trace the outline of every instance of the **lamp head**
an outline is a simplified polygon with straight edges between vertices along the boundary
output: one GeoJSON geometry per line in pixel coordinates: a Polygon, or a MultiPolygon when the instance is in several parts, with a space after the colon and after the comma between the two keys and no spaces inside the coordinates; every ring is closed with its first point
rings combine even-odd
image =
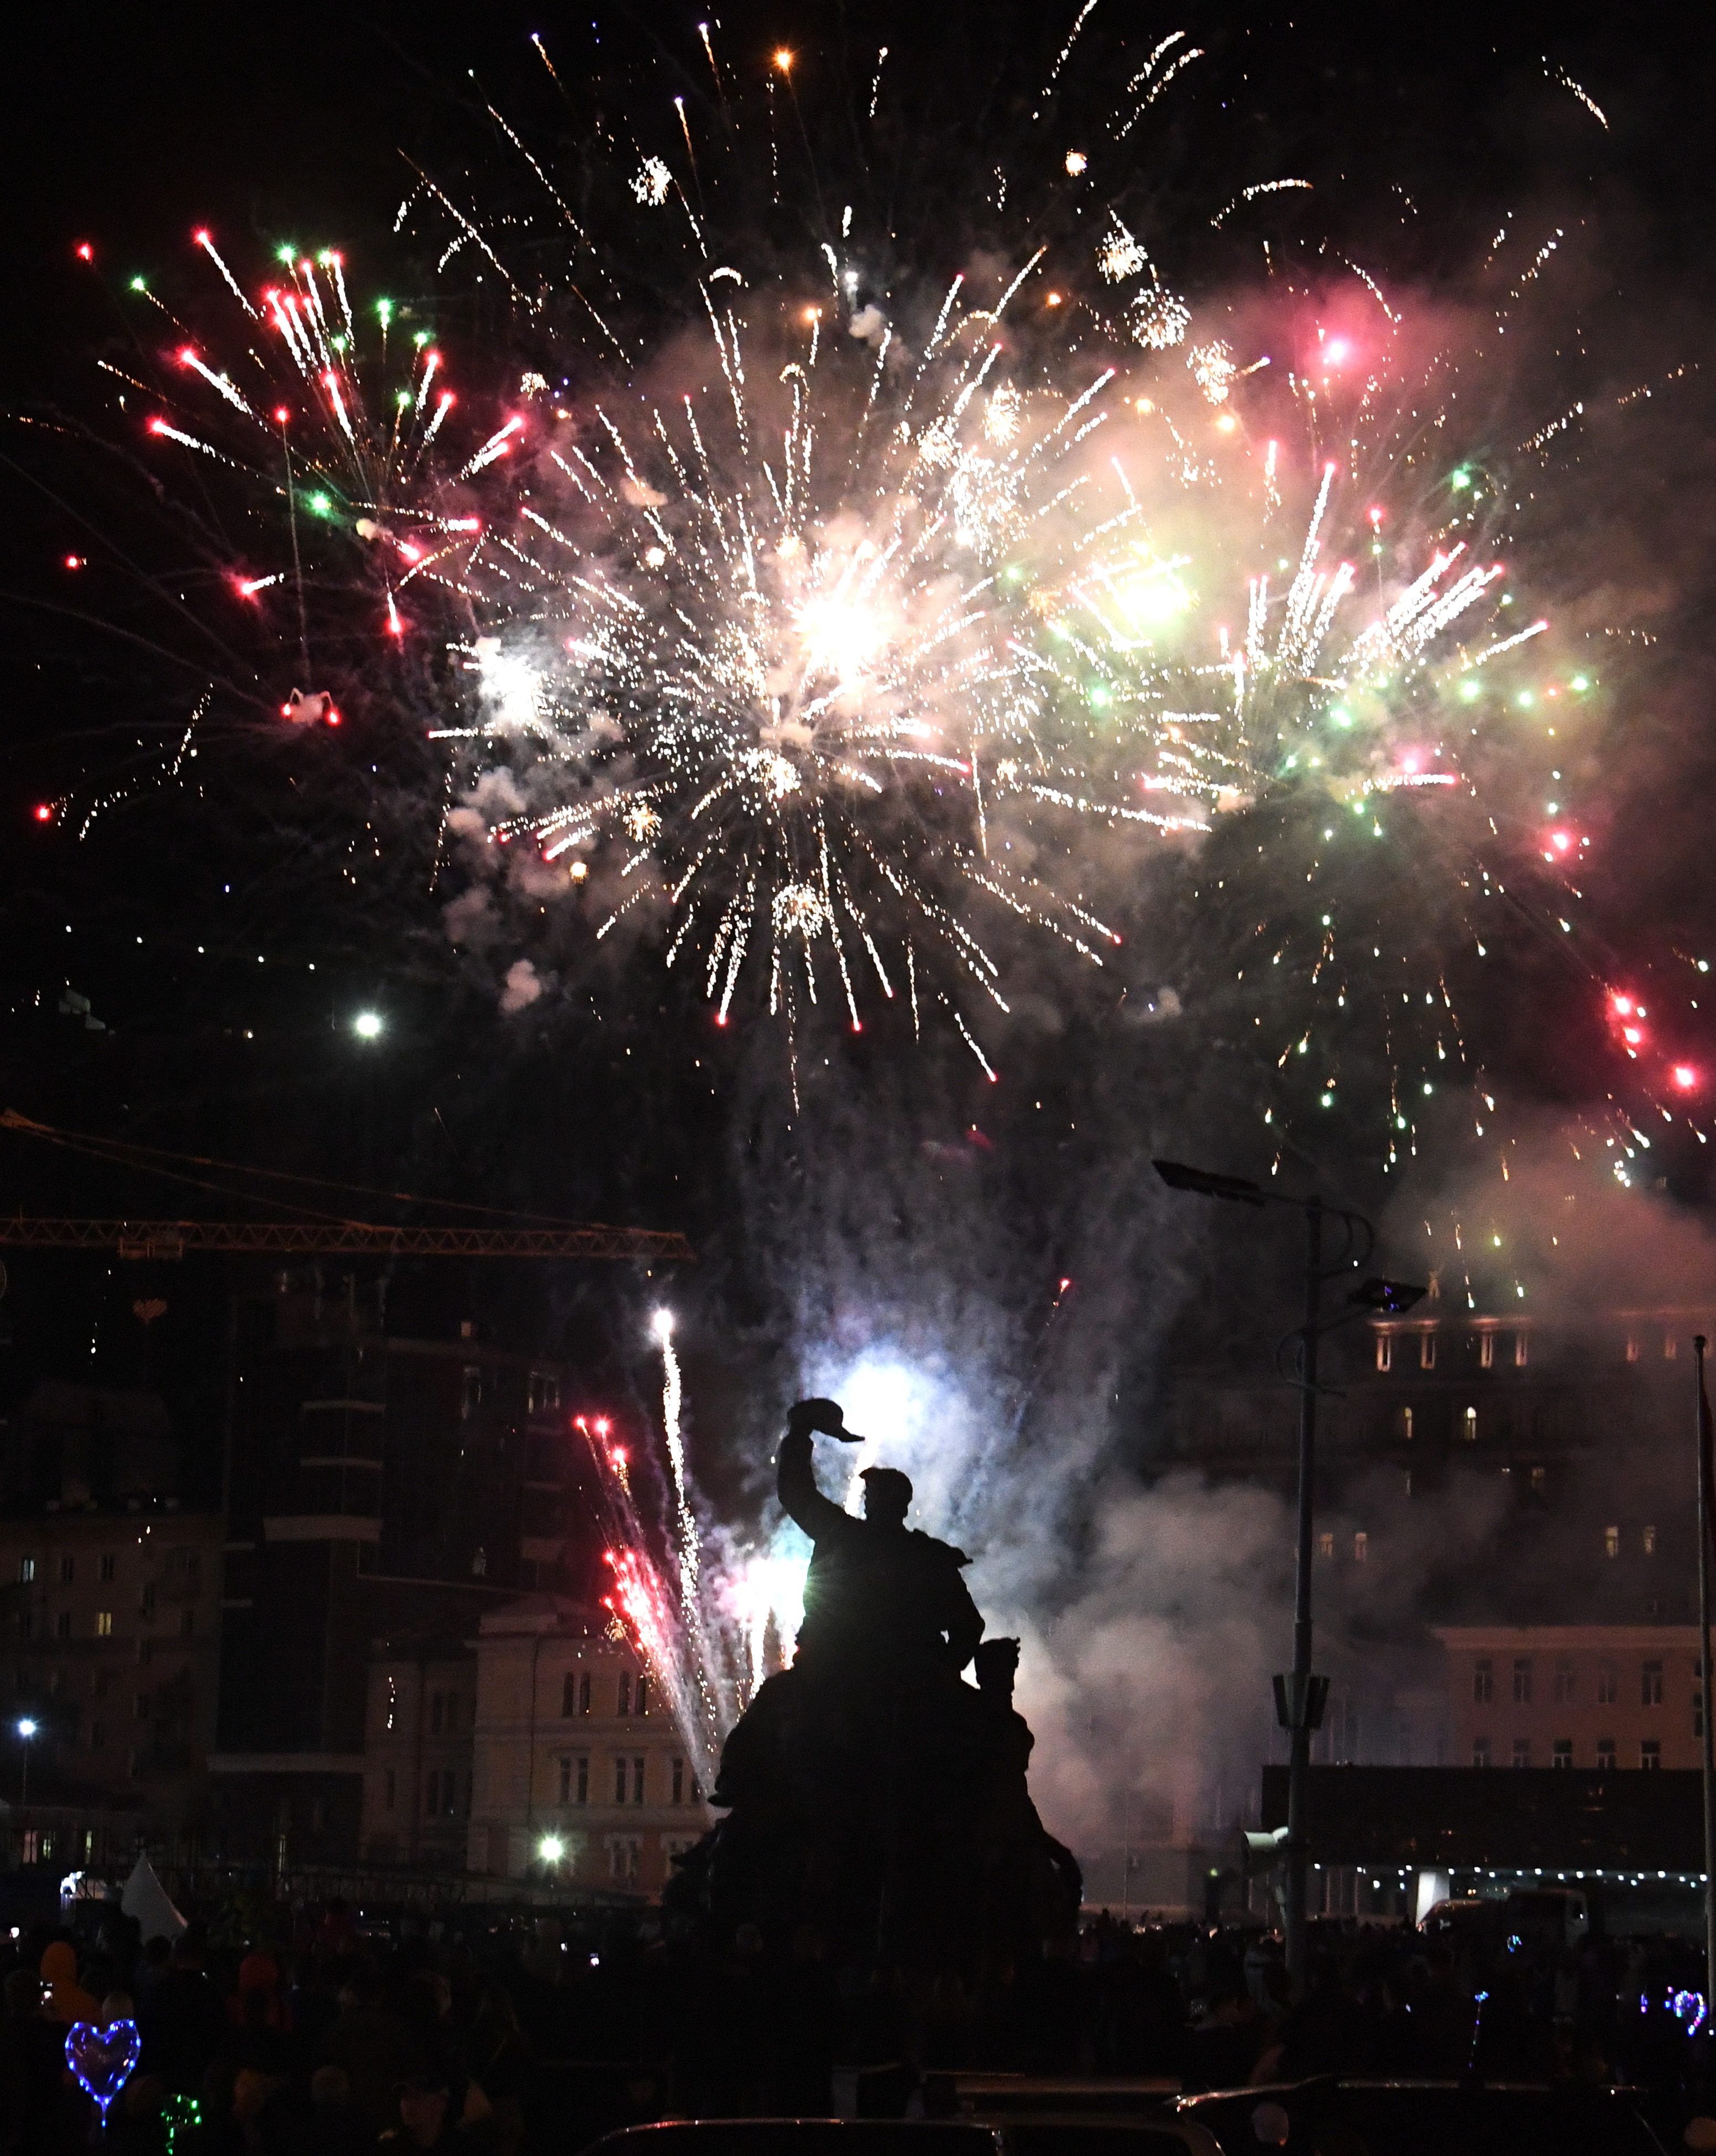
{"type": "Polygon", "coordinates": [[[1160,1178],[1170,1188],[1261,1207],[1266,1203],[1265,1194],[1258,1184],[1248,1180],[1156,1158],[1152,1163],[1160,1178]]]}
{"type": "Polygon", "coordinates": [[[1417,1304],[1429,1292],[1426,1286],[1373,1276],[1361,1282],[1349,1296],[1350,1305],[1387,1315],[1404,1313],[1417,1304]]]}

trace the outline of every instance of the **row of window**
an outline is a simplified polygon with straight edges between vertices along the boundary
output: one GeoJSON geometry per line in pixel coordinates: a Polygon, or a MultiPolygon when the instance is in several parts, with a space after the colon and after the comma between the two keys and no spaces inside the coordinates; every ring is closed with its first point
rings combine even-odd
{"type": "MultiPolygon", "coordinates": [[[[64,1642],[74,1637],[74,1613],[62,1609],[53,1615],[51,1634],[44,1629],[38,1630],[33,1613],[26,1613],[22,1627],[25,1639],[45,1639],[50,1637],[64,1642]]],[[[109,1609],[95,1612],[90,1637],[106,1639],[114,1637],[114,1613],[109,1609]]],[[[195,1636],[195,1612],[188,1607],[181,1609],[179,1619],[179,1636],[186,1640],[195,1636]]],[[[148,1614],[153,1612],[153,1594],[148,1597],[142,1614],[148,1614]]]]}
{"type": "MultiPolygon", "coordinates": [[[[200,1574],[200,1552],[193,1548],[174,1548],[165,1553],[165,1568],[169,1576],[190,1579],[200,1574]]],[[[116,1577],[116,1558],[115,1553],[97,1553],[95,1573],[99,1583],[111,1583],[116,1577]]],[[[78,1573],[75,1553],[67,1553],[59,1555],[57,1563],[58,1579],[60,1584],[74,1584],[78,1573]]],[[[23,1555],[18,1560],[18,1580],[21,1584],[34,1584],[38,1577],[38,1559],[33,1555],[23,1555]]],[[[152,1584],[144,1588],[146,1596],[153,1597],[152,1584]]]]}
{"type": "MultiPolygon", "coordinates": [[[[533,1370],[529,1373],[526,1392],[527,1413],[533,1415],[557,1409],[560,1404],[560,1383],[557,1373],[533,1370]]],[[[469,1364],[463,1367],[461,1387],[461,1418],[467,1420],[477,1411],[484,1398],[484,1368],[481,1364],[469,1364]]],[[[489,1373],[492,1378],[499,1379],[501,1373],[494,1370],[489,1373]]]]}
{"type": "MultiPolygon", "coordinates": [[[[1639,1677],[1640,1702],[1644,1707],[1661,1707],[1664,1697],[1664,1661],[1652,1657],[1641,1661],[1639,1677]]],[[[1515,1705],[1529,1705],[1533,1701],[1535,1674],[1532,1656],[1514,1657],[1511,1667],[1512,1700],[1515,1705]]],[[[1557,1705],[1577,1704],[1580,1691],[1580,1672],[1571,1662],[1558,1663],[1553,1672],[1553,1697],[1557,1705]]],[[[1495,1697],[1495,1662],[1491,1657],[1474,1659],[1472,1696],[1475,1704],[1490,1704],[1495,1697]]],[[[1595,1702],[1599,1705],[1616,1704],[1620,1695],[1621,1675],[1618,1665],[1605,1662],[1597,1668],[1595,1682],[1595,1702]]],[[[1695,1716],[1698,1694],[1694,1694],[1695,1716]]]]}
{"type": "MultiPolygon", "coordinates": [[[[648,1714],[651,1688],[648,1674],[622,1671],[618,1673],[614,1686],[615,1712],[621,1718],[648,1714]]],[[[592,1712],[592,1671],[586,1671],[568,1672],[563,1679],[561,1714],[564,1718],[592,1712]]]]}
{"type": "MultiPolygon", "coordinates": [[[[430,1769],[424,1778],[422,1807],[424,1817],[452,1819],[460,1816],[458,1792],[459,1779],[455,1769],[430,1769]]],[[[397,1771],[390,1768],[385,1771],[383,1793],[384,1809],[390,1811],[396,1809],[397,1792],[397,1771]]],[[[471,1781],[468,1774],[464,1781],[464,1815],[469,1816],[471,1803],[471,1781]]]]}
{"type": "MultiPolygon", "coordinates": [[[[1595,1764],[1599,1770],[1615,1770],[1618,1765],[1617,1746],[1614,1738],[1599,1738],[1595,1747],[1595,1764]]],[[[1552,1743],[1550,1764],[1554,1768],[1571,1769],[1575,1765],[1574,1741],[1570,1738],[1558,1738],[1552,1743]]],[[[1662,1744],[1658,1739],[1642,1740],[1637,1765],[1645,1771],[1662,1768],[1662,1744]]],[[[1517,1737],[1512,1740],[1512,1766],[1528,1768],[1534,1763],[1532,1740],[1528,1737],[1517,1737]]],[[[1483,1735],[1473,1738],[1472,1763],[1474,1768],[1488,1768],[1493,1764],[1490,1739],[1483,1735]]]]}
{"type": "MultiPolygon", "coordinates": [[[[1430,1371],[1437,1366],[1437,1335],[1431,1331],[1417,1334],[1419,1368],[1430,1371]]],[[[1396,1335],[1383,1332],[1376,1335],[1375,1366],[1380,1372],[1389,1372],[1393,1367],[1396,1335]]],[[[1487,1369],[1495,1367],[1498,1334],[1488,1329],[1478,1334],[1479,1367],[1487,1369]]],[[[1525,1368],[1529,1359],[1529,1336],[1524,1331],[1513,1335],[1511,1359],[1515,1368],[1525,1368]]]]}
{"type": "MultiPolygon", "coordinates": [[[[612,1804],[643,1805],[646,1800],[646,1758],[641,1755],[616,1756],[611,1760],[612,1804]]],[[[589,1755],[568,1755],[558,1758],[558,1802],[561,1806],[587,1805],[590,1803],[592,1759],[589,1755]]],[[[668,1802],[678,1805],[702,1794],[695,1779],[689,1775],[684,1758],[674,1756],[668,1763],[668,1802]]]]}
{"type": "MultiPolygon", "coordinates": [[[[1380,1372],[1389,1372],[1394,1366],[1394,1351],[1397,1337],[1403,1341],[1413,1336],[1378,1332],[1375,1345],[1375,1367],[1380,1372]]],[[[1488,1328],[1476,1334],[1480,1368],[1493,1368],[1498,1358],[1498,1342],[1503,1336],[1488,1328]]],[[[1419,1368],[1428,1370],[1437,1368],[1437,1334],[1427,1331],[1417,1333],[1419,1368]]],[[[1513,1334],[1511,1360],[1515,1368],[1524,1368],[1529,1362],[1529,1334],[1523,1331],[1513,1334]]],[[[1625,1359],[1631,1363],[1642,1360],[1643,1353],[1643,1336],[1635,1332],[1626,1337],[1625,1359]]],[[[1662,1356],[1664,1360],[1678,1359],[1678,1336],[1666,1332],[1662,1337],[1662,1356]]]]}

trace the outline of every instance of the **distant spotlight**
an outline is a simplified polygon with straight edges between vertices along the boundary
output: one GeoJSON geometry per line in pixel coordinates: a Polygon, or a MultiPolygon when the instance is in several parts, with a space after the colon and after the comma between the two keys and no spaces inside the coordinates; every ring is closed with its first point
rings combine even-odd
{"type": "Polygon", "coordinates": [[[565,1853],[565,1843],[559,1835],[550,1835],[543,1837],[539,1845],[539,1853],[543,1861],[551,1864],[559,1863],[565,1853]]]}
{"type": "Polygon", "coordinates": [[[359,1037],[366,1040],[376,1039],[383,1031],[383,1021],[380,1014],[372,1011],[363,1011],[357,1014],[352,1023],[354,1030],[359,1037]]]}
{"type": "Polygon", "coordinates": [[[23,1717],[15,1724],[18,1736],[27,1742],[33,1738],[38,1732],[38,1725],[32,1717],[23,1717]]]}
{"type": "Polygon", "coordinates": [[[782,48],[776,49],[772,56],[775,67],[784,74],[789,73],[793,62],[794,55],[789,49],[782,48]]]}

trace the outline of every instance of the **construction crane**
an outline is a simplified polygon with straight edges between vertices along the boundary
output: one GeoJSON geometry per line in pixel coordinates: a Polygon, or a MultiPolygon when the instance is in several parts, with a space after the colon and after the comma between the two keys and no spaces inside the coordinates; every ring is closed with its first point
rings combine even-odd
{"type": "Polygon", "coordinates": [[[0,1112],[1,1127],[127,1170],[185,1183],[241,1204],[264,1204],[258,1194],[210,1175],[379,1198],[419,1210],[479,1216],[480,1224],[396,1224],[348,1218],[287,1198],[304,1218],[210,1220],[146,1218],[33,1218],[0,1214],[0,1247],[106,1250],[125,1260],[179,1260],[192,1252],[297,1255],[338,1255],[617,1260],[661,1264],[695,1262],[695,1254],[682,1233],[574,1222],[501,1208],[336,1183],[331,1178],[259,1168],[54,1128],[9,1109],[0,1112]]]}
{"type": "Polygon", "coordinates": [[[123,1259],[179,1259],[192,1252],[551,1258],[643,1260],[659,1264],[694,1262],[694,1253],[683,1234],[584,1224],[554,1228],[498,1229],[453,1226],[400,1226],[362,1221],[223,1221],[30,1218],[0,1215],[0,1246],[106,1250],[123,1259]]]}

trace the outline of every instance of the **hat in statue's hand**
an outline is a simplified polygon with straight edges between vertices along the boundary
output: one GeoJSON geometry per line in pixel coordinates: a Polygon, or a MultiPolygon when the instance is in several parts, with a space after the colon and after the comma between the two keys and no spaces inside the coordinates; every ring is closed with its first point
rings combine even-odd
{"type": "Polygon", "coordinates": [[[838,1404],[827,1399],[814,1398],[797,1402],[789,1411],[788,1425],[790,1434],[804,1434],[812,1432],[827,1435],[848,1443],[863,1443],[863,1438],[844,1426],[843,1409],[838,1404]]]}

